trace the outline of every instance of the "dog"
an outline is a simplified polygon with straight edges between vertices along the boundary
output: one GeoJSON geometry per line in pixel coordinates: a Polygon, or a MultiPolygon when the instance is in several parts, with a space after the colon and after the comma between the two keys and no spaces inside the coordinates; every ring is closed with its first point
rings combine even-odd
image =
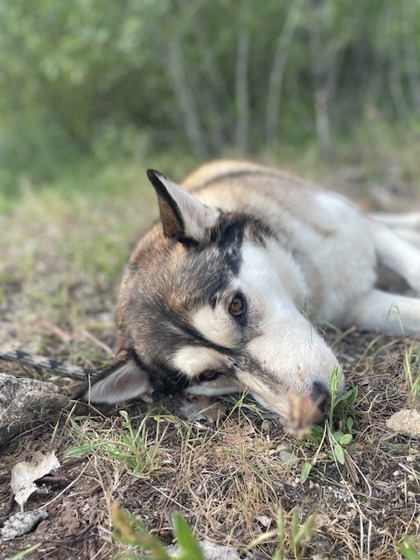
{"type": "MultiPolygon", "coordinates": [[[[203,166],[186,178],[181,187],[157,171],[147,171],[158,198],[160,221],[139,242],[130,259],[122,281],[116,315],[119,332],[119,349],[114,360],[80,389],[77,397],[93,403],[115,403],[147,396],[152,392],[185,390],[190,393],[212,396],[247,391],[264,407],[276,413],[284,425],[295,431],[304,430],[324,417],[330,406],[330,379],[333,371],[340,367],[336,357],[314,324],[331,324],[343,329],[354,326],[358,329],[397,335],[420,335],[420,298],[384,292],[376,288],[378,264],[385,265],[404,278],[417,296],[420,292],[420,248],[414,244],[420,241],[420,214],[372,217],[363,213],[347,199],[280,170],[244,161],[217,161],[203,166]]],[[[343,390],[345,378],[341,376],[339,389],[343,390]]]]}

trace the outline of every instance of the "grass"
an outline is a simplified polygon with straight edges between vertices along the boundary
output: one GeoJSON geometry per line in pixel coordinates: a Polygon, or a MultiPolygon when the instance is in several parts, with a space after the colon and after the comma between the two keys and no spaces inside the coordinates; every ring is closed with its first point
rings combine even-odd
{"type": "Polygon", "coordinates": [[[5,560],[21,560],[21,559],[26,557],[33,552],[37,550],[40,546],[40,544],[37,544],[10,557],[5,560]]]}
{"type": "Polygon", "coordinates": [[[71,430],[73,436],[79,444],[70,448],[66,453],[67,457],[75,457],[94,456],[97,461],[99,456],[102,460],[120,461],[125,465],[129,474],[134,477],[142,479],[150,478],[152,472],[160,468],[162,457],[165,451],[163,444],[166,429],[161,430],[161,420],[157,417],[153,418],[155,425],[154,433],[151,435],[150,424],[151,417],[144,416],[135,428],[133,423],[136,419],[130,419],[126,410],[118,411],[122,420],[117,418],[110,426],[105,428],[100,432],[89,429],[89,419],[82,425],[70,418],[71,430]]]}
{"type": "Polygon", "coordinates": [[[420,546],[419,540],[417,537],[417,546],[411,538],[406,535],[397,543],[397,548],[402,555],[404,559],[409,560],[420,560],[420,552],[419,554],[420,546]]]}
{"type": "Polygon", "coordinates": [[[410,407],[417,410],[420,406],[420,350],[418,346],[412,346],[407,351],[404,358],[404,369],[408,390],[408,402],[410,407]]]}
{"type": "Polygon", "coordinates": [[[296,560],[301,560],[304,556],[308,545],[315,532],[316,524],[316,519],[315,515],[310,515],[304,523],[300,524],[300,517],[298,508],[295,508],[288,516],[282,508],[280,508],[277,515],[277,525],[275,529],[261,535],[248,545],[247,550],[251,550],[257,545],[274,538],[278,541],[272,560],[282,560],[285,558],[293,558],[296,560]]]}
{"type": "MultiPolygon", "coordinates": [[[[130,515],[129,513],[119,508],[118,504],[114,503],[112,509],[112,519],[116,530],[112,536],[117,542],[145,550],[150,554],[145,555],[141,553],[129,554],[122,554],[118,556],[121,560],[129,558],[139,560],[150,558],[153,560],[172,560],[173,556],[168,553],[161,541],[148,530],[138,517],[130,515]]],[[[190,527],[183,517],[178,512],[174,512],[173,517],[174,534],[179,547],[178,560],[205,560],[202,550],[190,527]]]]}
{"type": "MultiPolygon", "coordinates": [[[[3,476],[24,454],[53,446],[61,463],[62,485],[58,491],[52,482],[44,482],[51,495],[62,494],[56,502],[48,525],[21,539],[22,554],[34,544],[43,544],[29,556],[33,560],[57,556],[71,559],[80,556],[103,558],[129,553],[125,545],[113,539],[113,534],[124,535],[111,504],[115,502],[149,528],[149,533],[165,545],[177,538],[178,532],[172,521],[174,512],[180,512],[197,539],[208,538],[220,544],[229,544],[245,554],[248,546],[255,560],[287,558],[364,559],[405,558],[416,545],[419,475],[416,465],[420,455],[416,441],[388,431],[384,422],[392,413],[407,406],[417,407],[419,392],[418,340],[330,330],[325,334],[345,368],[348,385],[356,388],[334,398],[331,415],[325,427],[315,428],[311,437],[299,443],[280,427],[276,419],[262,414],[253,402],[243,398],[237,404],[227,401],[225,417],[212,423],[180,420],[182,400],[167,398],[154,403],[139,403],[106,412],[65,418],[53,428],[47,425],[25,434],[0,454],[3,476]],[[69,543],[77,537],[76,553],[69,543]]],[[[136,238],[158,214],[153,192],[144,179],[145,166],[155,167],[178,178],[190,168],[190,162],[162,160],[105,164],[96,174],[87,166],[48,184],[31,183],[27,178],[12,196],[0,197],[0,255],[0,343],[14,341],[30,350],[84,365],[97,366],[106,362],[116,343],[113,310],[121,271],[136,238]]],[[[391,195],[412,192],[420,178],[412,163],[417,162],[418,144],[413,142],[412,152],[399,154],[394,144],[383,150],[377,143],[360,142],[353,155],[346,155],[346,164],[332,173],[309,155],[287,159],[285,166],[343,189],[346,177],[352,185],[347,192],[360,200],[366,198],[368,182],[385,180],[391,165],[399,169],[391,195]]],[[[1,485],[0,517],[5,516],[11,493],[7,484],[1,485]]],[[[40,376],[37,372],[20,370],[17,365],[1,364],[4,372],[40,376]]],[[[70,380],[53,379],[70,394],[75,386],[70,380]]],[[[32,497],[32,507],[43,506],[44,495],[32,497]]],[[[4,543],[6,558],[16,553],[4,543]]],[[[370,200],[377,200],[372,188],[370,200]]]]}
{"type": "Polygon", "coordinates": [[[324,426],[316,425],[312,427],[312,431],[308,438],[308,443],[317,447],[314,456],[305,460],[300,476],[300,480],[303,485],[306,482],[315,463],[325,443],[328,445],[328,454],[334,461],[342,466],[346,464],[346,458],[347,452],[345,449],[353,440],[352,430],[354,422],[353,417],[348,414],[354,405],[358,394],[358,388],[354,387],[340,394],[338,390],[343,374],[342,368],[335,368],[332,373],[330,382],[331,404],[328,420],[324,426]],[[338,423],[338,430],[332,427],[338,423]]]}
{"type": "MultiPolygon", "coordinates": [[[[310,515],[304,523],[300,525],[300,516],[296,507],[288,516],[281,507],[277,516],[277,525],[275,529],[260,535],[251,542],[244,550],[248,552],[267,541],[277,540],[276,548],[271,560],[283,560],[288,557],[297,560],[301,560],[314,533],[316,525],[315,515],[310,515]]],[[[118,542],[140,550],[134,553],[123,553],[118,555],[118,560],[141,560],[149,558],[153,560],[173,560],[173,556],[169,554],[161,541],[155,536],[150,531],[140,519],[121,509],[115,502],[112,507],[112,518],[115,529],[113,535],[114,540],[118,542]],[[143,549],[147,554],[141,553],[143,549]]],[[[175,511],[172,517],[174,536],[178,545],[177,560],[204,560],[204,554],[199,542],[184,517],[175,511]]],[[[220,554],[224,554],[221,549],[220,554]]],[[[407,547],[411,546],[410,542],[407,547]]]]}

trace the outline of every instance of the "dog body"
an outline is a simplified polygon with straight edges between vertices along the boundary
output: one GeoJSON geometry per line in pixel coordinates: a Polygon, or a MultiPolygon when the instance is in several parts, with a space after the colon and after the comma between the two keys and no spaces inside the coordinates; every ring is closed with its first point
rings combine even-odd
{"type": "Polygon", "coordinates": [[[284,423],[297,431],[320,419],[328,409],[330,376],[339,363],[313,324],[329,323],[344,329],[354,324],[357,328],[395,334],[420,334],[420,299],[382,292],[375,288],[378,264],[384,264],[403,276],[414,291],[420,294],[420,249],[391,230],[396,229],[411,241],[420,237],[415,231],[420,222],[420,215],[393,217],[386,226],[381,217],[372,218],[362,213],[348,200],[279,170],[246,162],[220,161],[205,165],[186,179],[182,189],[158,172],[148,171],[149,177],[157,192],[161,221],[141,239],[131,258],[122,283],[117,311],[117,321],[120,333],[120,349],[114,361],[80,391],[79,396],[94,402],[116,402],[142,396],[153,391],[185,389],[193,393],[216,395],[237,391],[248,391],[262,404],[278,413],[284,423]]]}

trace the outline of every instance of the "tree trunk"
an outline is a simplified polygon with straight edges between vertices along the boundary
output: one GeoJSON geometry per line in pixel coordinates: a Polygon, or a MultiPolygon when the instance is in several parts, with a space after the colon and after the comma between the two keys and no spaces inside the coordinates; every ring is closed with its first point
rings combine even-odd
{"type": "Polygon", "coordinates": [[[302,2],[301,0],[296,0],[291,2],[280,34],[278,38],[276,49],[269,79],[266,108],[265,125],[265,133],[266,147],[270,150],[274,150],[278,147],[279,141],[279,119],[281,98],[284,75],[289,52],[293,37],[295,31],[302,2]]]}
{"type": "Polygon", "coordinates": [[[168,45],[167,67],[171,83],[178,106],[183,119],[186,134],[189,140],[192,151],[199,159],[205,159],[208,155],[207,149],[202,129],[200,120],[193,95],[190,89],[181,48],[178,42],[175,40],[168,45]]]}
{"type": "Polygon", "coordinates": [[[239,34],[236,64],[235,83],[236,109],[237,115],[235,133],[235,146],[246,154],[249,146],[249,97],[248,92],[249,88],[248,79],[249,55],[250,36],[248,31],[243,31],[239,34]]]}
{"type": "Polygon", "coordinates": [[[402,3],[403,47],[405,58],[405,66],[407,74],[410,96],[411,97],[415,113],[420,115],[420,69],[416,47],[416,31],[413,25],[415,18],[420,16],[418,4],[412,0],[404,0],[402,3]]]}

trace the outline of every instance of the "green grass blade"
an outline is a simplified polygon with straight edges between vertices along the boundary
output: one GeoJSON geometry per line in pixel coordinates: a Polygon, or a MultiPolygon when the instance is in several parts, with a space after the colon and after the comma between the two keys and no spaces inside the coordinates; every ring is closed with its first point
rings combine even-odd
{"type": "Polygon", "coordinates": [[[39,543],[25,550],[20,552],[13,556],[6,559],[7,560],[19,560],[23,558],[32,552],[33,552],[39,548],[41,544],[42,543],[39,543]]]}
{"type": "Polygon", "coordinates": [[[178,560],[205,560],[203,551],[202,550],[190,527],[180,513],[174,512],[172,517],[174,526],[174,531],[179,547],[179,553],[178,560]]]}
{"type": "Polygon", "coordinates": [[[313,466],[313,462],[310,460],[306,460],[304,464],[301,472],[300,479],[301,483],[304,484],[308,478],[313,466]]]}
{"type": "Polygon", "coordinates": [[[174,511],[173,518],[174,530],[180,550],[178,560],[205,560],[202,550],[189,525],[180,513],[174,511]]]}
{"type": "Polygon", "coordinates": [[[405,560],[420,560],[419,548],[415,546],[413,542],[408,535],[404,535],[400,541],[396,543],[397,548],[402,555],[405,560]]]}

